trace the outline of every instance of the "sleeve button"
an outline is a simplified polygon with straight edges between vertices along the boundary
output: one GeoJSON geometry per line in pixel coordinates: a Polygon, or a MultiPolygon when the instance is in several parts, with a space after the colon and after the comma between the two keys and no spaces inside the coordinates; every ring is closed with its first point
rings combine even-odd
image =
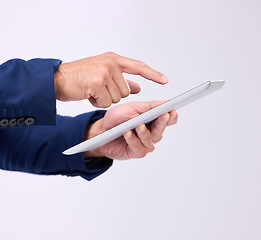
{"type": "Polygon", "coordinates": [[[1,119],[0,124],[1,127],[8,127],[9,125],[8,119],[1,119]]]}
{"type": "Polygon", "coordinates": [[[36,120],[32,117],[25,119],[25,124],[28,126],[34,125],[35,121],[36,120]]]}
{"type": "Polygon", "coordinates": [[[19,118],[17,121],[17,126],[21,126],[25,125],[25,122],[24,118],[19,118]]]}
{"type": "Polygon", "coordinates": [[[10,127],[14,127],[17,126],[17,120],[14,118],[9,120],[9,125],[10,127]]]}

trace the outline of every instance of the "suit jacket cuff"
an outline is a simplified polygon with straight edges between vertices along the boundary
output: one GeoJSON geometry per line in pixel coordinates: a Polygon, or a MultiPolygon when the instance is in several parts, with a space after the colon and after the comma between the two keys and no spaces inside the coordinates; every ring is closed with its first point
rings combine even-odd
{"type": "MultiPolygon", "coordinates": [[[[87,180],[91,180],[100,175],[106,171],[111,167],[113,163],[112,159],[106,157],[94,158],[84,159],[83,153],[78,153],[80,154],[76,154],[68,156],[64,156],[67,160],[69,168],[71,173],[67,173],[66,176],[80,176],[87,180]]],[[[85,130],[87,125],[91,124],[97,120],[103,117],[106,111],[102,110],[97,110],[99,111],[95,111],[77,116],[77,117],[72,119],[72,124],[67,134],[74,135],[74,138],[67,137],[70,139],[70,145],[68,144],[63,150],[79,143],[83,141],[84,137],[85,130]]],[[[59,126],[59,118],[57,124],[59,126]]]]}
{"type": "Polygon", "coordinates": [[[0,129],[0,168],[4,170],[19,171],[37,174],[52,175],[59,174],[69,176],[80,176],[85,179],[90,180],[105,172],[112,164],[112,159],[105,158],[91,158],[85,161],[82,153],[67,156],[62,154],[63,151],[68,148],[83,141],[84,137],[84,133],[87,125],[104,116],[105,111],[94,111],[74,117],[67,117],[57,116],[57,126],[36,126],[28,127],[6,128],[0,129]]]}

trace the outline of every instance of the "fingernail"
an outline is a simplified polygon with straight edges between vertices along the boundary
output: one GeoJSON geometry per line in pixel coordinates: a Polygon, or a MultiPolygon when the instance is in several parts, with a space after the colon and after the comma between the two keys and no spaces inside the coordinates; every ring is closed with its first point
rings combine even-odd
{"type": "Polygon", "coordinates": [[[124,78],[125,81],[127,85],[129,92],[130,94],[131,90],[130,87],[127,81],[128,80],[124,78]]]}
{"type": "Polygon", "coordinates": [[[169,81],[169,79],[164,75],[162,75],[161,79],[164,84],[168,83],[169,81]]]}
{"type": "Polygon", "coordinates": [[[145,124],[143,124],[139,126],[138,129],[138,130],[140,133],[144,131],[145,129],[145,124]]]}
{"type": "Polygon", "coordinates": [[[125,137],[128,138],[130,138],[132,135],[132,131],[129,131],[125,133],[125,137]]]}
{"type": "Polygon", "coordinates": [[[161,116],[161,123],[164,124],[165,124],[169,121],[170,117],[168,113],[167,113],[161,116]]]}

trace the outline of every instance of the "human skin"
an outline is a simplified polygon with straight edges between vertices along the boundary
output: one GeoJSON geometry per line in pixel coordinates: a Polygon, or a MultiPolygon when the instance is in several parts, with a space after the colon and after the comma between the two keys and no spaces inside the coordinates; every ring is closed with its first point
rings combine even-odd
{"type": "Polygon", "coordinates": [[[90,101],[93,106],[101,108],[107,108],[113,103],[118,103],[121,98],[125,98],[130,94],[137,94],[141,91],[139,84],[128,80],[125,80],[122,74],[125,73],[139,75],[154,82],[161,84],[165,84],[168,82],[168,78],[161,73],[151,68],[143,62],[136,60],[124,57],[112,52],[108,52],[100,55],[86,58],[72,62],[60,64],[54,76],[55,95],[58,100],[65,101],[73,101],[87,99],[90,101]]]}
{"type": "MultiPolygon", "coordinates": [[[[175,110],[162,115],[147,125],[142,124],[133,130],[128,131],[121,137],[98,148],[84,153],[84,158],[97,157],[105,156],[114,159],[121,160],[125,160],[133,158],[140,158],[144,157],[155,149],[154,144],[160,141],[166,127],[177,123],[178,116],[175,110]]],[[[85,136],[85,140],[90,138],[119,124],[136,116],[162,103],[164,101],[152,101],[148,102],[134,102],[125,104],[121,104],[110,109],[106,113],[103,118],[98,120],[86,128],[85,136]]]]}

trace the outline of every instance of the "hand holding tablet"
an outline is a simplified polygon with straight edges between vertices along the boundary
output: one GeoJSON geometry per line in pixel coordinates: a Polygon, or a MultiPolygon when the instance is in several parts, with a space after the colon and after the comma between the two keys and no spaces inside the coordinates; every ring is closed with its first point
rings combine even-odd
{"type": "Polygon", "coordinates": [[[209,94],[219,89],[224,85],[225,81],[209,81],[192,89],[157,106],[116,126],[111,128],[106,131],[99,134],[63,152],[63,154],[69,155],[87,151],[97,148],[110,142],[122,136],[126,132],[130,130],[134,129],[142,124],[146,124],[152,121],[160,116],[165,113],[167,113],[180,108],[209,94]]]}

